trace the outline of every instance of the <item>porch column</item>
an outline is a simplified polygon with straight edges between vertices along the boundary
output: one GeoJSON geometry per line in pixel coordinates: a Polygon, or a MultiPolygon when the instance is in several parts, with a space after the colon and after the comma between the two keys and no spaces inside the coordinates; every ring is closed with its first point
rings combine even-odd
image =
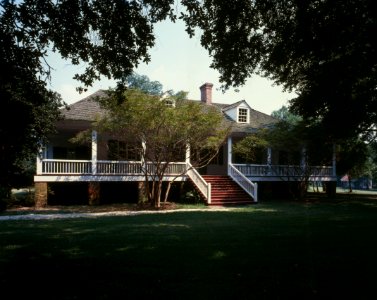
{"type": "Polygon", "coordinates": [[[227,146],[228,146],[227,150],[228,154],[227,157],[228,155],[228,176],[230,173],[230,168],[229,166],[232,162],[232,139],[229,135],[227,142],[227,146]]]}
{"type": "Polygon", "coordinates": [[[189,144],[186,145],[185,160],[186,164],[189,164],[190,162],[191,151],[190,146],[189,144]]]}
{"type": "Polygon", "coordinates": [[[47,206],[47,202],[48,198],[47,199],[48,193],[47,182],[35,182],[34,186],[35,188],[35,196],[34,194],[35,206],[37,208],[42,208],[47,206]]]}
{"type": "Polygon", "coordinates": [[[334,142],[333,147],[332,163],[332,176],[336,177],[336,145],[334,142]]]}
{"type": "Polygon", "coordinates": [[[43,159],[48,158],[47,148],[43,146],[39,147],[36,159],[36,175],[42,175],[43,171],[43,159]]]}
{"type": "Polygon", "coordinates": [[[142,170],[145,174],[146,170],[146,163],[145,159],[146,153],[146,143],[144,140],[142,143],[141,163],[142,170]]]}
{"type": "Polygon", "coordinates": [[[43,169],[42,160],[43,156],[43,152],[44,151],[40,150],[37,155],[36,162],[36,175],[42,175],[43,169]]]}
{"type": "Polygon", "coordinates": [[[92,132],[92,139],[91,152],[92,156],[91,160],[92,166],[92,173],[94,176],[97,172],[97,133],[94,129],[92,132]]]}
{"type": "Polygon", "coordinates": [[[142,204],[143,203],[147,202],[148,200],[146,193],[146,182],[144,181],[139,181],[138,184],[138,203],[142,204]]]}
{"type": "Polygon", "coordinates": [[[267,149],[267,158],[268,172],[269,176],[271,174],[271,170],[272,158],[272,150],[269,146],[267,149]]]}

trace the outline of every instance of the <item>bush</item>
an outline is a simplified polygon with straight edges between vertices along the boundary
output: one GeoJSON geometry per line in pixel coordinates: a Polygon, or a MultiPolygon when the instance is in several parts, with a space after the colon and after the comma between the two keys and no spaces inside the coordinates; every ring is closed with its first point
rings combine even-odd
{"type": "Polygon", "coordinates": [[[29,207],[33,206],[35,205],[34,198],[34,189],[30,187],[29,188],[15,189],[12,190],[12,192],[11,196],[8,200],[8,207],[16,206],[29,207]]]}
{"type": "Polygon", "coordinates": [[[197,190],[195,188],[191,182],[185,182],[183,183],[182,184],[181,193],[179,198],[179,202],[185,204],[196,204],[203,203],[203,200],[201,196],[197,190]]]}

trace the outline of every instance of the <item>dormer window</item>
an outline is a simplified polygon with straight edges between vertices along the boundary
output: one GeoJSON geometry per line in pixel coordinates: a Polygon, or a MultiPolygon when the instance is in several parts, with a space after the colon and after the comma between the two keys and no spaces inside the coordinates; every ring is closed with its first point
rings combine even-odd
{"type": "Polygon", "coordinates": [[[169,107],[175,107],[175,101],[172,99],[164,99],[165,105],[169,107]]]}
{"type": "Polygon", "coordinates": [[[171,96],[171,94],[168,90],[168,92],[166,92],[161,96],[160,100],[164,102],[167,107],[175,107],[175,98],[174,100],[171,96]]]}
{"type": "Polygon", "coordinates": [[[248,123],[248,114],[249,110],[246,108],[238,108],[238,123],[248,123]]]}
{"type": "Polygon", "coordinates": [[[250,107],[245,100],[242,100],[227,106],[221,110],[229,117],[229,118],[235,122],[239,123],[248,124],[250,123],[250,117],[251,109],[250,107]]]}

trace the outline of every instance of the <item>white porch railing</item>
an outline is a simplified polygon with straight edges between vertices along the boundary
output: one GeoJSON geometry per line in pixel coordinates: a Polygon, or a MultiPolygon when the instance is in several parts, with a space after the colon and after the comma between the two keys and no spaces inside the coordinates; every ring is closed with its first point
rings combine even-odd
{"type": "Polygon", "coordinates": [[[71,174],[73,175],[92,174],[92,160],[71,160],[47,159],[43,159],[41,162],[42,166],[41,170],[42,174],[71,174]]]}
{"type": "MultiPolygon", "coordinates": [[[[245,164],[233,164],[240,172],[246,176],[253,177],[275,176],[282,177],[302,177],[305,172],[300,166],[284,165],[267,165],[245,164]]],[[[333,176],[333,167],[329,166],[307,166],[306,171],[309,176],[319,177],[324,176],[333,176]]]]}
{"type": "MultiPolygon", "coordinates": [[[[177,175],[184,174],[186,170],[186,163],[182,162],[177,162],[173,163],[170,163],[165,171],[165,174],[170,175],[177,175]]],[[[156,165],[155,164],[151,162],[147,162],[146,164],[147,172],[150,174],[154,174],[156,169],[156,165]]]]}
{"type": "Polygon", "coordinates": [[[206,182],[204,179],[198,172],[190,163],[187,163],[187,175],[193,182],[207,200],[207,204],[211,204],[211,184],[206,182]]]}
{"type": "MultiPolygon", "coordinates": [[[[94,163],[90,160],[76,160],[54,159],[43,159],[40,161],[41,167],[37,170],[40,170],[38,175],[42,175],[49,174],[54,175],[58,174],[75,175],[97,174],[104,175],[143,175],[142,164],[140,161],[115,161],[99,160],[94,163]],[[96,172],[93,173],[92,166],[96,167],[96,172]]],[[[235,164],[231,164],[246,177],[265,177],[274,176],[285,177],[289,176],[294,177],[298,177],[303,176],[303,171],[300,166],[278,165],[235,164]]],[[[333,167],[329,166],[310,166],[306,169],[312,177],[326,177],[333,176],[333,167]]],[[[168,175],[176,175],[183,174],[187,168],[193,168],[184,162],[170,163],[165,173],[168,175]]],[[[153,173],[156,164],[147,161],[146,165],[148,172],[153,173]]],[[[193,171],[189,173],[195,178],[200,176],[198,172],[197,176],[193,171]]],[[[199,182],[204,180],[198,179],[199,182]]]]}
{"type": "MultiPolygon", "coordinates": [[[[41,174],[36,175],[62,175],[60,174],[69,175],[144,175],[142,168],[142,163],[139,161],[113,161],[99,160],[93,163],[91,160],[76,160],[45,159],[41,160],[42,166],[40,169],[41,174]],[[96,172],[92,172],[95,167],[96,172]]],[[[184,162],[180,162],[178,163],[171,163],[167,168],[165,172],[166,175],[179,175],[185,173],[186,163],[184,162]]],[[[147,161],[146,165],[149,172],[153,172],[155,165],[147,161]]]]}
{"type": "Polygon", "coordinates": [[[103,175],[115,175],[113,174],[120,175],[128,174],[133,175],[138,175],[142,174],[142,167],[141,162],[137,161],[111,161],[99,160],[101,161],[97,161],[97,170],[96,174],[103,175]]]}
{"type": "Polygon", "coordinates": [[[232,164],[230,162],[229,167],[229,176],[239,185],[254,199],[254,203],[258,201],[257,192],[257,183],[252,182],[240,171],[232,164]]]}

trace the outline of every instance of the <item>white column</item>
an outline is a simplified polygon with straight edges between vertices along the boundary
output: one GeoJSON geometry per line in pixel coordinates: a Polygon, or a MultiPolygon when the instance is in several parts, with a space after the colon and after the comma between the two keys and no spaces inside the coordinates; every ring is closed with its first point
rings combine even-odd
{"type": "Polygon", "coordinates": [[[142,143],[141,163],[141,165],[143,172],[146,172],[147,171],[145,158],[146,154],[146,143],[144,140],[142,143]]]}
{"type": "Polygon", "coordinates": [[[43,167],[42,162],[44,151],[41,149],[40,149],[37,154],[36,163],[36,175],[41,175],[43,171],[43,167]]]}
{"type": "Polygon", "coordinates": [[[232,162],[232,139],[229,135],[227,142],[228,150],[228,176],[230,173],[230,168],[229,166],[232,162]]]}
{"type": "Polygon", "coordinates": [[[185,160],[186,164],[189,164],[190,162],[191,151],[190,146],[188,143],[186,146],[185,160]]]}
{"type": "Polygon", "coordinates": [[[91,148],[92,160],[91,158],[92,164],[92,173],[94,176],[97,172],[97,133],[94,129],[92,132],[92,141],[91,148]]]}
{"type": "Polygon", "coordinates": [[[272,150],[269,146],[269,148],[267,148],[267,164],[270,165],[272,164],[272,150]]]}
{"type": "Polygon", "coordinates": [[[267,149],[267,160],[268,170],[268,174],[271,174],[271,170],[272,158],[272,150],[269,146],[267,149]]]}

